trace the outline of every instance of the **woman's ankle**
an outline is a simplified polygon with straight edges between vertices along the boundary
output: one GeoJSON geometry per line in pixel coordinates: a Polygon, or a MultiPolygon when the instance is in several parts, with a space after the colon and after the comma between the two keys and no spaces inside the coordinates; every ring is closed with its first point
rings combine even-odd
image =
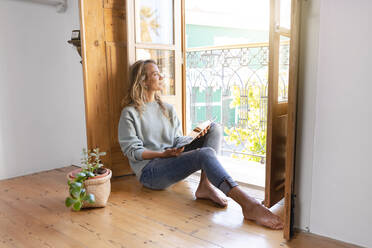
{"type": "Polygon", "coordinates": [[[259,206],[259,202],[257,200],[250,196],[241,189],[240,186],[235,186],[237,187],[234,187],[229,191],[228,196],[234,200],[236,202],[243,208],[252,208],[258,204],[259,206]]]}

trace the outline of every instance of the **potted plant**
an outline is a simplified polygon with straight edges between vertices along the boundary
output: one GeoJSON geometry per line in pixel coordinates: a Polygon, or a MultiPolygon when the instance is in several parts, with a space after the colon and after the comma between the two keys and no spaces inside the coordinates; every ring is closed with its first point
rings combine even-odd
{"type": "Polygon", "coordinates": [[[106,155],[106,152],[100,152],[98,147],[92,151],[83,149],[82,167],[72,171],[67,175],[69,190],[69,197],[66,198],[65,203],[66,207],[72,207],[73,210],[78,211],[82,208],[95,207],[105,207],[111,190],[110,177],[111,179],[112,174],[111,170],[104,168],[99,157],[106,155]]]}

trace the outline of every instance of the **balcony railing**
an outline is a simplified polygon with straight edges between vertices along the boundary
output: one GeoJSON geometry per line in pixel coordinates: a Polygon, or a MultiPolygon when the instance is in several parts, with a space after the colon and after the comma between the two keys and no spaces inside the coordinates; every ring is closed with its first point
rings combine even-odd
{"type": "MultiPolygon", "coordinates": [[[[266,155],[267,96],[269,51],[268,42],[242,45],[196,48],[188,49],[186,55],[186,87],[187,121],[189,130],[193,128],[199,123],[207,119],[220,123],[224,128],[224,137],[222,147],[222,155],[242,158],[246,158],[264,163],[266,155]]],[[[283,42],[281,46],[280,59],[279,100],[285,100],[287,95],[288,76],[284,75],[288,68],[288,42],[283,42]]]]}

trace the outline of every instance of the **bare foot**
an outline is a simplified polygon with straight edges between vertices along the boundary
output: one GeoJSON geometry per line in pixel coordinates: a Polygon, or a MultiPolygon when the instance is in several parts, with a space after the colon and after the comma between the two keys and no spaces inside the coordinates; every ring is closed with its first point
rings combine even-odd
{"type": "Polygon", "coordinates": [[[258,224],[276,230],[283,229],[283,224],[281,220],[278,216],[274,214],[268,209],[264,206],[258,203],[256,204],[255,204],[249,208],[242,208],[243,214],[245,219],[251,220],[256,222],[258,224]]]}
{"type": "Polygon", "coordinates": [[[196,198],[199,199],[208,199],[212,201],[222,207],[226,207],[228,204],[228,202],[226,198],[224,197],[219,195],[218,193],[212,186],[205,183],[201,183],[198,187],[196,192],[195,193],[196,198]]]}

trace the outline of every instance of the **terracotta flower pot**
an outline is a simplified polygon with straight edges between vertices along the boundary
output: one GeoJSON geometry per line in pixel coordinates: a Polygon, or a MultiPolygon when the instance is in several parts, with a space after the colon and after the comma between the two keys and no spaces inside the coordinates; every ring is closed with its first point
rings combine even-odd
{"type": "MultiPolygon", "coordinates": [[[[92,193],[95,197],[95,203],[90,203],[84,202],[82,208],[99,207],[105,207],[107,203],[111,190],[111,186],[110,181],[112,174],[111,170],[106,168],[105,167],[106,171],[104,174],[98,175],[85,181],[84,182],[84,186],[86,190],[87,193],[92,193]]],[[[71,171],[67,176],[68,180],[72,180],[74,179],[76,174],[80,172],[83,169],[79,168],[78,169],[71,171]]]]}

